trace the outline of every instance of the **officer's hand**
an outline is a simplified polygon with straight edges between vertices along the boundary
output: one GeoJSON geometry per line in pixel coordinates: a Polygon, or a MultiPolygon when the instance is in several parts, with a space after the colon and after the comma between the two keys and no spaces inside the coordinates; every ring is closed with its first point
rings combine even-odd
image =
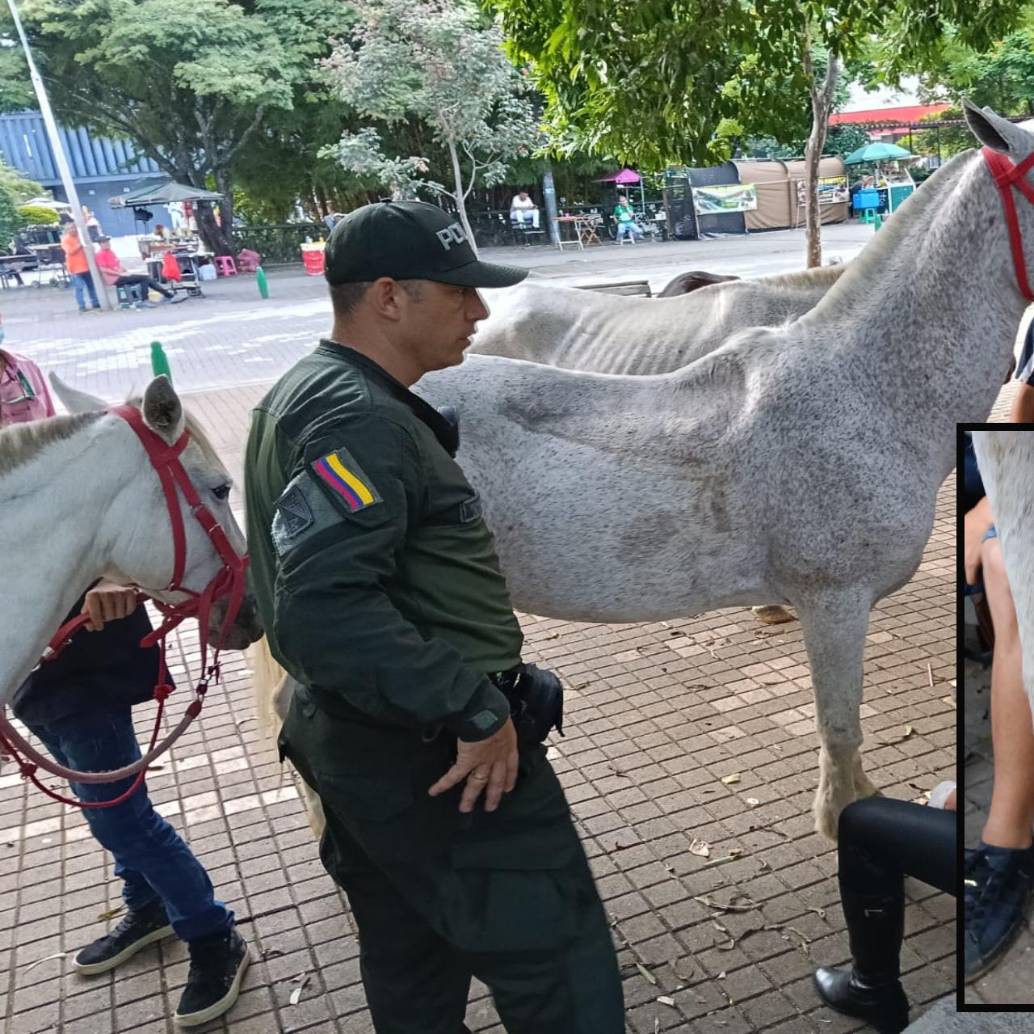
{"type": "Polygon", "coordinates": [[[133,613],[137,605],[137,592],[135,588],[118,585],[110,582],[102,581],[86,593],[82,612],[89,615],[90,620],[85,627],[91,631],[100,631],[106,622],[124,618],[133,613]]]}
{"type": "Polygon", "coordinates": [[[508,719],[505,725],[489,738],[475,742],[459,740],[456,761],[446,774],[430,788],[429,795],[438,796],[466,779],[459,807],[460,812],[468,813],[472,811],[479,796],[484,792],[484,807],[489,813],[497,808],[503,793],[513,791],[518,772],[517,736],[512,720],[508,719]]]}

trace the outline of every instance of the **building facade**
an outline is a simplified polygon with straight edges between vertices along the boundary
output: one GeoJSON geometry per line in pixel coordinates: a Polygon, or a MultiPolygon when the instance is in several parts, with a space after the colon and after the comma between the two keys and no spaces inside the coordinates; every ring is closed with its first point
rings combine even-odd
{"type": "MultiPolygon", "coordinates": [[[[91,135],[87,130],[59,126],[58,130],[81,203],[94,211],[105,234],[116,236],[145,232],[156,223],[171,225],[170,213],[163,206],[149,206],[153,219],[147,224],[137,222],[132,209],[112,209],[109,202],[111,198],[126,193],[141,179],[163,175],[154,161],[136,153],[130,142],[91,135]]],[[[19,113],[0,115],[0,155],[6,163],[49,190],[57,200],[67,201],[41,115],[34,110],[19,113]]]]}

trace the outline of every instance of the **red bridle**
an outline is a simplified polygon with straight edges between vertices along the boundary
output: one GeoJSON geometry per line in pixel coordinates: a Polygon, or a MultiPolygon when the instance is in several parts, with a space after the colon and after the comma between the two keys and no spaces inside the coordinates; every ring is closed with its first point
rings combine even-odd
{"type": "MultiPolygon", "coordinates": [[[[141,641],[141,648],[159,644],[161,653],[158,684],[153,689],[158,711],[148,750],[139,760],[120,769],[103,773],[73,771],[40,753],[17,732],[0,707],[0,744],[16,759],[22,775],[53,799],[85,808],[110,808],[125,801],[143,781],[147,766],[178,739],[201,710],[210,680],[219,678],[218,653],[239,612],[245,593],[249,555],[237,555],[222,527],[200,499],[179,458],[190,441],[187,430],[171,446],[145,424],[138,408],[124,404],[110,410],[128,423],[141,442],[161,483],[171,524],[174,551],[173,574],[165,590],[184,593],[187,599],[176,605],[153,601],[164,618],[160,626],[141,641]],[[197,617],[199,624],[201,677],[195,687],[195,696],[176,728],[156,747],[166,699],[171,691],[166,679],[165,640],[169,633],[188,617],[197,617]],[[181,585],[186,564],[186,529],[177,493],[181,494],[222,560],[222,567],[199,593],[181,585]],[[108,783],[137,775],[130,788],[110,801],[85,802],[56,793],[41,783],[36,775],[38,767],[63,779],[87,783],[108,783]],[[214,647],[212,665],[208,666],[209,618],[214,601],[226,597],[226,612],[214,647]]],[[[55,657],[69,644],[72,636],[90,621],[83,613],[61,627],[45,649],[42,664],[55,657]]]]}
{"type": "Polygon", "coordinates": [[[1014,188],[1019,191],[1029,203],[1034,203],[1034,187],[1027,178],[1027,174],[1034,165],[1034,152],[1017,165],[1007,155],[985,146],[982,153],[1001,195],[1018,288],[1021,295],[1028,303],[1034,302],[1034,296],[1029,282],[1015,203],[1012,192],[1014,188]]]}

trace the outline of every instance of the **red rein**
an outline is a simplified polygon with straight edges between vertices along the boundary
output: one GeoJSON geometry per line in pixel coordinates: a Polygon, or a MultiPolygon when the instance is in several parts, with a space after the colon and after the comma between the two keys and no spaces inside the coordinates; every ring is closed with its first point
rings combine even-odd
{"type": "Polygon", "coordinates": [[[1034,298],[1028,278],[1021,234],[1012,189],[1019,190],[1029,203],[1034,203],[1034,187],[1027,179],[1027,174],[1034,165],[1034,152],[1017,165],[1005,154],[985,146],[982,153],[1001,195],[1018,288],[1021,295],[1028,303],[1034,302],[1034,298]]]}
{"type": "MultiPolygon", "coordinates": [[[[154,601],[164,618],[160,626],[141,641],[141,648],[159,644],[161,653],[158,683],[153,692],[159,707],[147,752],[136,763],[111,772],[91,773],[73,771],[36,751],[14,728],[0,708],[0,743],[15,759],[23,776],[56,801],[85,808],[111,808],[123,802],[137,790],[144,778],[148,764],[172,745],[201,711],[210,680],[219,678],[218,654],[227,632],[236,618],[244,597],[248,555],[237,555],[220,525],[202,502],[179,459],[190,439],[186,430],[171,447],[145,424],[139,410],[126,404],[110,410],[130,424],[143,446],[163,488],[172,530],[175,569],[166,591],[182,592],[188,597],[183,603],[172,605],[154,601]],[[195,687],[195,696],[176,728],[156,747],[166,699],[173,688],[168,685],[165,651],[167,635],[187,617],[197,617],[199,624],[201,677],[195,687]],[[181,585],[186,565],[186,530],[177,493],[182,493],[193,517],[199,522],[222,561],[222,567],[199,594],[181,585]],[[42,784],[35,773],[40,768],[61,778],[86,783],[109,783],[136,775],[130,787],[111,801],[85,802],[61,795],[42,784]],[[227,610],[215,645],[211,667],[207,663],[210,611],[215,601],[227,597],[227,610]]],[[[61,627],[46,648],[42,662],[55,658],[89,619],[81,614],[61,627]]]]}

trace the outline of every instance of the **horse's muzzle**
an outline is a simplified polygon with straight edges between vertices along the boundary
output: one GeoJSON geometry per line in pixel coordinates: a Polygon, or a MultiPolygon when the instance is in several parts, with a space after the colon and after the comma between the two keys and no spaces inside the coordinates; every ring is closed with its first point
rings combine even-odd
{"type": "MultiPolygon", "coordinates": [[[[220,645],[221,649],[243,650],[262,637],[264,631],[260,622],[254,598],[251,594],[247,594],[242,602],[233,625],[228,629],[220,645]]],[[[219,643],[219,638],[226,612],[227,602],[226,598],[221,598],[213,605],[209,619],[209,636],[213,643],[219,643]]]]}

